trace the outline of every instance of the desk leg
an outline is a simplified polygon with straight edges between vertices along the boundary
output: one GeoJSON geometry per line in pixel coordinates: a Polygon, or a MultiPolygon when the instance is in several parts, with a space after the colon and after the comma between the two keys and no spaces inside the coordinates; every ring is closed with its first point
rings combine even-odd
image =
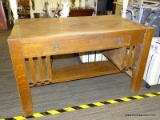
{"type": "Polygon", "coordinates": [[[9,41],[9,46],[11,58],[13,66],[15,76],[16,80],[17,86],[18,89],[21,102],[23,111],[25,116],[31,116],[33,113],[32,103],[30,91],[28,81],[26,72],[25,68],[24,59],[22,54],[22,50],[20,41],[18,40],[12,40],[14,41],[9,41]]]}
{"type": "Polygon", "coordinates": [[[153,28],[148,28],[146,31],[146,35],[145,33],[144,38],[142,44],[136,46],[140,48],[139,49],[136,61],[134,65],[133,66],[132,79],[130,87],[133,93],[138,93],[140,90],[142,84],[143,76],[144,72],[147,59],[149,50],[150,48],[151,41],[153,36],[153,32],[154,32],[153,28]]]}

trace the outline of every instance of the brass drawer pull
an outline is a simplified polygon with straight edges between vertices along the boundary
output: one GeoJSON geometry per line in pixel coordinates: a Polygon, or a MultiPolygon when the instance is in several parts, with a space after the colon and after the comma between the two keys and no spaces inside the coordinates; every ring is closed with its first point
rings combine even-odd
{"type": "Polygon", "coordinates": [[[54,47],[54,51],[59,51],[59,44],[55,44],[54,47]]]}
{"type": "Polygon", "coordinates": [[[118,38],[116,42],[117,44],[121,44],[122,40],[122,38],[118,38]]]}

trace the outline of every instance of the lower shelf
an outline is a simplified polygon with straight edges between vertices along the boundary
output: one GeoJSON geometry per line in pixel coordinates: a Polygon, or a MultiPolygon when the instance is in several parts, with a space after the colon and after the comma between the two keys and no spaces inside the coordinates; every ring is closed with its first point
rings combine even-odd
{"type": "Polygon", "coordinates": [[[81,64],[77,65],[64,67],[58,68],[53,68],[52,71],[52,77],[53,83],[61,82],[75,80],[85,78],[93,77],[107,74],[119,73],[120,72],[118,68],[112,63],[109,61],[104,61],[100,62],[97,62],[81,64]]]}
{"type": "Polygon", "coordinates": [[[30,82],[29,85],[30,87],[41,86],[47,85],[55,83],[69,81],[81,79],[86,78],[99,76],[109,74],[119,73],[120,71],[114,64],[109,61],[100,61],[102,62],[98,62],[86,63],[72,66],[68,66],[56,68],[52,68],[52,81],[46,80],[42,82],[40,81],[37,82],[37,84],[33,84],[33,82],[30,82]]]}

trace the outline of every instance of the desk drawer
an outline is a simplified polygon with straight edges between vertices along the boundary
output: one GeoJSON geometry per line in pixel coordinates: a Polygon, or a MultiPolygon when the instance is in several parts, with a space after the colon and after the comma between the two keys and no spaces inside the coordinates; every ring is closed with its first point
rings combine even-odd
{"type": "Polygon", "coordinates": [[[91,39],[72,40],[74,39],[68,40],[62,40],[50,41],[45,43],[41,42],[37,43],[31,43],[23,44],[23,53],[24,57],[28,57],[43,56],[50,55],[63,54],[74,53],[90,51],[99,50],[103,50],[115,48],[119,48],[124,46],[128,46],[130,43],[129,37],[125,37],[121,38],[112,38],[108,39],[104,38],[99,39],[95,38],[94,40],[94,37],[91,41],[91,39]]]}
{"type": "Polygon", "coordinates": [[[22,47],[23,55],[25,58],[32,57],[43,56],[43,45],[40,43],[26,43],[28,44],[23,44],[22,47]]]}
{"type": "Polygon", "coordinates": [[[118,38],[104,39],[82,40],[72,40],[60,41],[56,43],[52,44],[49,44],[43,45],[43,54],[54,54],[52,55],[57,54],[62,54],[73,53],[89,51],[99,50],[103,50],[108,49],[117,48],[125,46],[128,46],[130,43],[129,37],[124,37],[126,38],[118,38]]]}

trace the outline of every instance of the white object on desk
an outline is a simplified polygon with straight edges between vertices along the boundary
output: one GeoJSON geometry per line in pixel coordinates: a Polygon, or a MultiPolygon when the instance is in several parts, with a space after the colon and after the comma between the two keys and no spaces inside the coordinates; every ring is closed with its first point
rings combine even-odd
{"type": "Polygon", "coordinates": [[[122,17],[125,18],[126,18],[126,12],[129,0],[123,0],[123,8],[122,17]]]}
{"type": "Polygon", "coordinates": [[[14,20],[17,19],[18,19],[17,6],[17,1],[15,0],[9,0],[11,8],[11,9],[13,13],[14,20]]]}
{"type": "Polygon", "coordinates": [[[68,1],[66,2],[62,2],[62,11],[60,13],[60,18],[68,17],[69,16],[70,8],[69,10],[69,5],[68,1]]]}

